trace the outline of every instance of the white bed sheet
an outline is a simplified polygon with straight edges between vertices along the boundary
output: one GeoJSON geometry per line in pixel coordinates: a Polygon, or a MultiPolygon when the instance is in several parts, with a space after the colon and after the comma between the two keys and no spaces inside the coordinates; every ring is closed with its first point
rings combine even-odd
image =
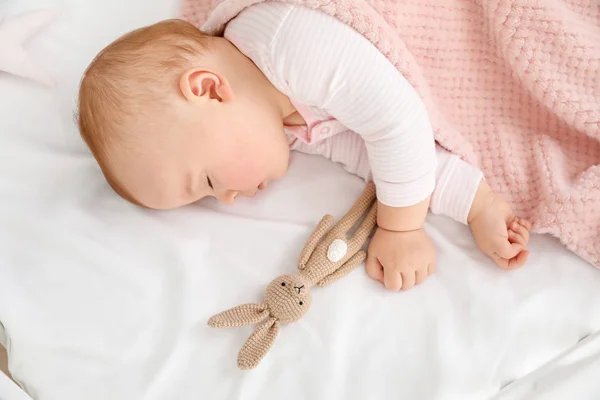
{"type": "Polygon", "coordinates": [[[492,400],[553,400],[576,399],[597,399],[600,392],[600,361],[600,331],[582,339],[579,344],[561,354],[547,364],[512,384],[495,396],[492,400]]]}
{"type": "Polygon", "coordinates": [[[177,1],[109,0],[21,0],[0,3],[0,13],[14,13],[51,6],[61,7],[62,16],[27,45],[33,55],[58,79],[59,85],[50,91],[23,80],[0,75],[0,318],[9,337],[10,372],[35,399],[213,399],[464,399],[533,399],[543,387],[580,388],[580,399],[591,398],[599,389],[586,368],[571,368],[580,374],[550,373],[569,361],[569,349],[584,358],[586,367],[600,364],[597,346],[575,346],[582,337],[600,331],[600,273],[547,237],[533,237],[528,267],[508,273],[497,269],[477,251],[467,229],[442,217],[431,217],[427,227],[438,249],[438,272],[423,285],[407,293],[387,293],[360,269],[330,288],[315,291],[313,308],[301,322],[284,327],[271,352],[256,371],[244,372],[235,369],[236,354],[252,328],[213,330],[205,322],[214,313],[244,302],[260,301],[264,287],[275,275],[294,271],[296,258],[308,234],[324,213],[342,214],[361,191],[363,183],[322,159],[294,155],[289,175],[256,198],[227,209],[211,201],[170,212],[155,212],[133,208],[113,195],[77,135],[72,116],[75,92],[81,72],[99,49],[119,33],[175,14],[177,1]]]}

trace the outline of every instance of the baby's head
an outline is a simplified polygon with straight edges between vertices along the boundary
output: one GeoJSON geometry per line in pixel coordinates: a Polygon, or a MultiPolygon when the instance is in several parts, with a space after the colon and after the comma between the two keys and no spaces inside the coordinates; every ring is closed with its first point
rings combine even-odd
{"type": "Polygon", "coordinates": [[[238,195],[251,196],[268,181],[283,176],[287,169],[289,154],[288,142],[283,132],[281,94],[272,88],[254,64],[225,39],[206,35],[189,23],[178,20],[167,20],[129,33],[112,43],[99,53],[85,72],[79,91],[78,122],[81,134],[100,166],[111,187],[121,196],[133,203],[154,209],[170,209],[194,202],[206,196],[213,196],[226,203],[232,203],[238,195]]]}

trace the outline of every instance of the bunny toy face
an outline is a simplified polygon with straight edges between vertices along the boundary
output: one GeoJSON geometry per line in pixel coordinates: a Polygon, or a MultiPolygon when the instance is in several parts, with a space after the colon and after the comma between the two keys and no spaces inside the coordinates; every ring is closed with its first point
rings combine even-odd
{"type": "Polygon", "coordinates": [[[307,313],[312,303],[312,296],[310,291],[311,283],[300,275],[282,275],[271,282],[266,289],[265,300],[269,307],[271,315],[276,318],[282,323],[290,323],[298,320],[307,313]]]}

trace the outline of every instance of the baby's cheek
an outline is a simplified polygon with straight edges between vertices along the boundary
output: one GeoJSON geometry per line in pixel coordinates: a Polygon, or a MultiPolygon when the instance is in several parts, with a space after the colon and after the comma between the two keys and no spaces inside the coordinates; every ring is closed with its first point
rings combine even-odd
{"type": "Polygon", "coordinates": [[[231,189],[236,189],[241,190],[250,189],[261,183],[264,178],[260,160],[254,157],[245,155],[240,155],[237,157],[233,157],[220,169],[220,173],[223,183],[231,189]]]}

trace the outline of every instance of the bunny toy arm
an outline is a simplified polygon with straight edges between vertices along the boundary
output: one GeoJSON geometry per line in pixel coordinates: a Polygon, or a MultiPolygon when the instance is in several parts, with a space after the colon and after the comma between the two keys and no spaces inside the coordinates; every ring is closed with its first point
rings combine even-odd
{"type": "Polygon", "coordinates": [[[353,252],[361,248],[365,244],[369,237],[373,232],[377,224],[377,202],[374,202],[366,217],[363,220],[360,225],[353,234],[349,241],[349,248],[352,250],[349,250],[353,252]]]}
{"type": "Polygon", "coordinates": [[[332,227],[327,238],[335,238],[344,236],[354,225],[372,206],[376,199],[376,190],[375,185],[370,181],[366,186],[361,195],[356,201],[351,209],[341,218],[339,222],[332,227]]]}
{"type": "Polygon", "coordinates": [[[298,267],[301,270],[305,269],[306,265],[310,258],[316,247],[322,239],[329,231],[333,225],[335,219],[330,215],[325,215],[321,220],[307,241],[305,246],[303,249],[299,258],[298,267]]]}
{"type": "Polygon", "coordinates": [[[367,255],[365,251],[360,249],[365,243],[376,225],[376,219],[377,203],[374,203],[369,212],[350,239],[348,246],[348,251],[350,254],[354,253],[344,264],[332,273],[317,283],[317,286],[324,287],[338,280],[348,274],[365,260],[367,255]]]}
{"type": "Polygon", "coordinates": [[[325,235],[321,234],[325,229],[315,231],[309,240],[309,244],[302,253],[300,261],[302,267],[300,273],[314,284],[322,282],[337,280],[352,270],[356,265],[350,268],[351,264],[345,264],[352,258],[353,263],[362,257],[354,258],[365,242],[376,224],[376,197],[374,184],[370,182],[365,188],[361,196],[356,201],[353,206],[337,223],[330,227],[330,218],[324,218],[319,226],[327,227],[329,231],[325,235]],[[350,230],[362,219],[361,223],[352,236],[348,237],[350,230]],[[336,279],[325,279],[335,274],[336,279]],[[318,240],[319,236],[323,237],[318,240]]]}
{"type": "Polygon", "coordinates": [[[365,251],[361,250],[355,254],[348,260],[339,268],[334,272],[323,279],[316,284],[320,287],[325,287],[335,282],[348,274],[357,267],[365,260],[367,255],[365,251]]]}

